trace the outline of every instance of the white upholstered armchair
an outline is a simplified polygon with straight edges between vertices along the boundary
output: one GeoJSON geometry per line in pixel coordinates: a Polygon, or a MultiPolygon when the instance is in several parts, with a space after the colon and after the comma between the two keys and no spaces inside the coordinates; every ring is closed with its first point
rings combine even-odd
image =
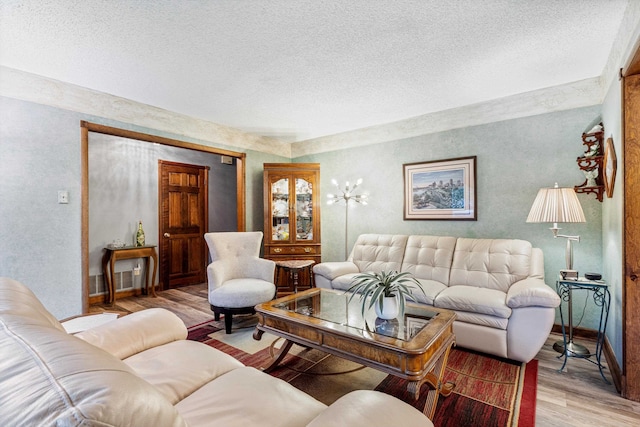
{"type": "Polygon", "coordinates": [[[262,232],[219,232],[204,234],[210,252],[212,263],[207,267],[208,285],[208,299],[217,321],[222,313],[225,318],[225,330],[228,335],[232,331],[232,314],[255,314],[254,305],[273,299],[276,293],[274,282],[275,262],[259,257],[263,235],[262,232]]]}

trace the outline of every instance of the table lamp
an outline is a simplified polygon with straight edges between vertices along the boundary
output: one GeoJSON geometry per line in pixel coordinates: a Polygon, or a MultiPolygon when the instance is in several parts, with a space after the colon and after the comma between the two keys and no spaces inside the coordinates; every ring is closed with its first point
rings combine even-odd
{"type": "MultiPolygon", "coordinates": [[[[573,241],[579,241],[581,237],[558,234],[559,228],[557,223],[577,223],[586,221],[581,205],[573,188],[559,188],[557,182],[553,188],[544,188],[540,189],[534,201],[526,221],[528,223],[553,223],[553,227],[550,228],[555,238],[562,237],[567,239],[565,252],[566,270],[573,270],[573,241]]],[[[566,349],[563,341],[556,342],[553,347],[559,353],[571,352],[576,354],[585,355],[590,353],[586,347],[573,342],[572,297],[571,287],[569,289],[568,295],[569,337],[566,349]]]]}

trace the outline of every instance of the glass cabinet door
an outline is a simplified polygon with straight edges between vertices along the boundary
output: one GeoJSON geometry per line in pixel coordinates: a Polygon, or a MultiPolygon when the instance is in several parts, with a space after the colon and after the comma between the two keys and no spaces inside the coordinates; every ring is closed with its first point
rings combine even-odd
{"type": "Polygon", "coordinates": [[[289,202],[289,178],[282,178],[275,181],[271,184],[271,193],[272,197],[271,202],[272,228],[272,241],[288,241],[290,236],[289,221],[289,202]]]}
{"type": "MultiPolygon", "coordinates": [[[[317,263],[321,262],[320,221],[320,207],[318,199],[320,195],[319,179],[320,165],[316,163],[264,163],[263,167],[264,247],[265,258],[277,260],[312,260],[317,263]]],[[[288,279],[283,281],[288,283],[288,279]]]]}
{"type": "Polygon", "coordinates": [[[296,228],[295,239],[297,241],[304,241],[313,240],[313,202],[312,198],[313,194],[313,184],[311,180],[303,178],[295,178],[295,208],[296,216],[295,224],[296,228]]]}

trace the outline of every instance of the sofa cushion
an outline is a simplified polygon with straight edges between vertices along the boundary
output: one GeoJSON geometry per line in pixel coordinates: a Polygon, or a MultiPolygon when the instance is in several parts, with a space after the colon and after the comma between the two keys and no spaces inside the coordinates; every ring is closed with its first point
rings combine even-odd
{"type": "Polygon", "coordinates": [[[412,284],[406,285],[412,289],[412,293],[414,297],[416,302],[422,303],[433,306],[435,297],[444,290],[448,287],[440,282],[433,280],[417,279],[425,293],[427,298],[419,290],[415,289],[416,285],[412,284]]]}
{"type": "Polygon", "coordinates": [[[229,427],[246,427],[251,426],[272,427],[297,427],[306,425],[325,409],[325,405],[288,383],[250,367],[243,367],[231,371],[204,386],[176,405],[177,410],[189,425],[211,425],[229,427]]]}
{"type": "Polygon", "coordinates": [[[498,290],[506,293],[512,284],[527,277],[530,271],[531,254],[532,248],[530,242],[514,239],[480,239],[458,238],[453,258],[449,286],[467,285],[482,288],[498,290]]]}
{"type": "Polygon", "coordinates": [[[360,272],[400,271],[401,270],[404,253],[408,236],[401,235],[364,234],[359,236],[356,242],[348,260],[354,263],[358,268],[360,272]]]}
{"type": "Polygon", "coordinates": [[[151,427],[170,426],[187,426],[167,399],[152,386],[134,374],[128,366],[112,355],[80,339],[48,326],[28,324],[29,318],[25,317],[23,323],[3,316],[0,320],[0,347],[2,351],[0,362],[0,424],[32,426],[50,425],[71,426],[147,426],[151,427]]]}
{"type": "Polygon", "coordinates": [[[240,362],[231,356],[212,347],[195,341],[180,340],[152,348],[128,358],[123,361],[139,376],[162,392],[172,404],[175,404],[210,381],[230,371],[245,366],[240,362]]]}
{"type": "Polygon", "coordinates": [[[260,279],[250,278],[229,279],[221,286],[210,291],[209,296],[210,303],[218,307],[233,308],[253,307],[258,304],[273,299],[276,290],[274,284],[260,279]]]}
{"type": "Polygon", "coordinates": [[[75,336],[84,340],[112,354],[121,360],[148,349],[173,341],[187,339],[187,330],[181,319],[173,313],[165,309],[159,308],[151,308],[124,316],[113,322],[108,322],[99,326],[77,333],[75,336]]]}
{"type": "Polygon", "coordinates": [[[307,427],[334,427],[375,425],[398,426],[420,425],[426,427],[433,427],[433,423],[424,415],[416,411],[407,411],[407,403],[383,393],[369,390],[356,390],[340,398],[310,423],[307,427]]]}
{"type": "Polygon", "coordinates": [[[402,264],[402,271],[410,272],[415,278],[432,280],[448,285],[451,265],[457,238],[453,237],[444,236],[430,236],[412,235],[408,237],[405,253],[402,264]]]}
{"type": "Polygon", "coordinates": [[[444,290],[438,294],[434,301],[434,306],[451,310],[485,314],[498,317],[507,318],[511,315],[511,309],[506,304],[506,293],[498,290],[483,288],[479,288],[472,286],[453,286],[444,290]]]}

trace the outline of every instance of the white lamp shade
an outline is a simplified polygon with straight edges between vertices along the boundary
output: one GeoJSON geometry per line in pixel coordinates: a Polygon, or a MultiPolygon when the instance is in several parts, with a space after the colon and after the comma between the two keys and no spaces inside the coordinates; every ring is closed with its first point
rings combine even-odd
{"type": "Polygon", "coordinates": [[[558,188],[556,183],[556,188],[546,188],[540,189],[532,206],[526,221],[528,223],[563,223],[586,222],[582,208],[575,192],[573,188],[558,188]]]}

